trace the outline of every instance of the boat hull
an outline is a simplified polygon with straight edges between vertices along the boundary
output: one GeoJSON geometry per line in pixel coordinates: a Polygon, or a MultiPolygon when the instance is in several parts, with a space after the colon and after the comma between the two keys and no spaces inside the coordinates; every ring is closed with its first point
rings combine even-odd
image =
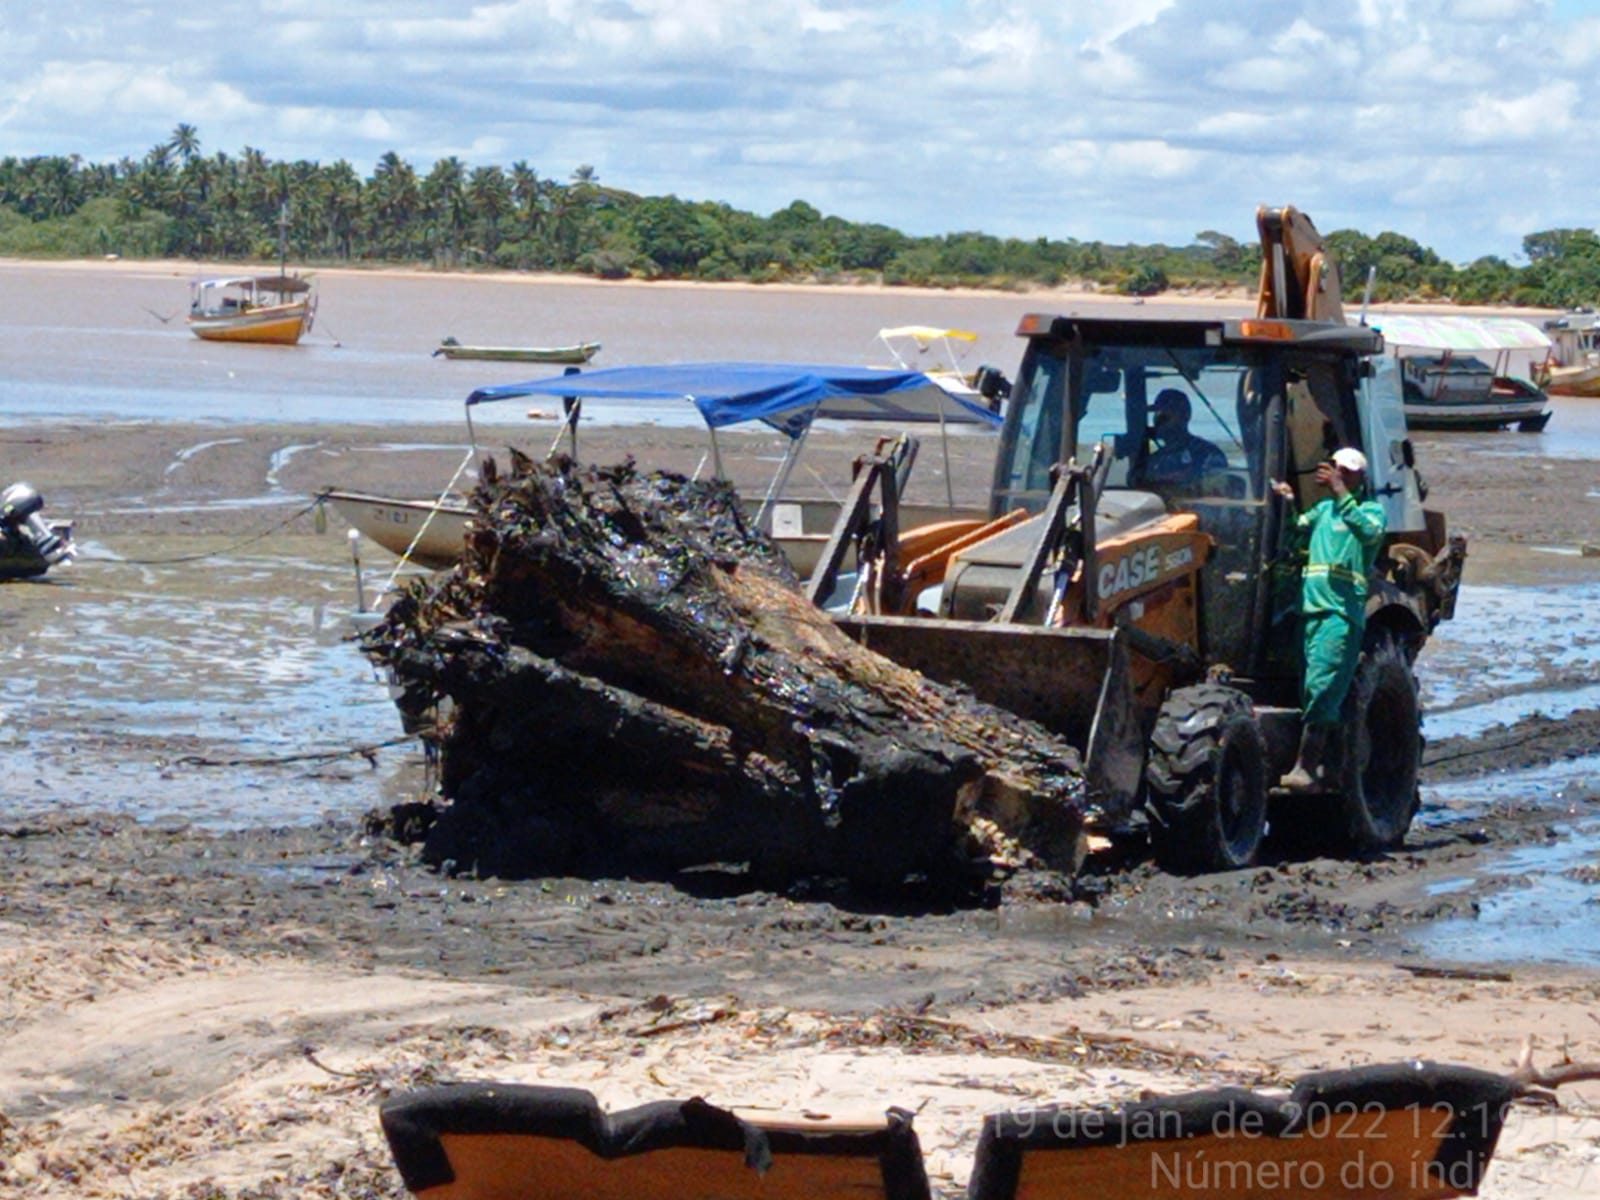
{"type": "Polygon", "coordinates": [[[327,488],[320,494],[351,527],[389,552],[427,569],[443,569],[454,565],[461,557],[473,510],[463,499],[403,499],[327,488]]]}
{"type": "MultiPolygon", "coordinates": [[[[447,569],[460,561],[474,511],[464,498],[406,499],[329,488],[318,494],[355,530],[389,552],[427,569],[447,569]]],[[[805,578],[814,570],[827,543],[840,506],[838,500],[820,499],[784,499],[773,504],[770,519],[773,539],[800,577],[805,578]]],[[[945,506],[908,504],[901,507],[901,524],[906,528],[957,518],[987,518],[985,511],[952,510],[945,506]]],[[[742,503],[752,521],[759,507],[759,501],[747,500],[742,503]]]]}
{"type": "Polygon", "coordinates": [[[589,362],[600,349],[600,343],[589,343],[571,347],[535,348],[472,346],[444,343],[432,353],[450,360],[465,360],[523,362],[578,365],[589,362]]]}
{"type": "Polygon", "coordinates": [[[188,320],[190,330],[202,340],[261,344],[294,345],[300,340],[311,322],[311,307],[309,303],[297,303],[290,305],[264,307],[241,313],[190,316],[188,320]]]}
{"type": "Polygon", "coordinates": [[[1520,377],[1478,373],[1456,372],[1443,374],[1434,379],[1434,388],[1426,392],[1408,380],[1404,390],[1404,411],[1409,428],[1423,430],[1491,431],[1514,427],[1523,432],[1540,432],[1551,418],[1547,392],[1538,385],[1520,377]]]}
{"type": "Polygon", "coordinates": [[[1580,367],[1556,367],[1549,370],[1548,381],[1544,384],[1546,391],[1555,394],[1591,397],[1600,396],[1600,366],[1584,366],[1580,367]]]}
{"type": "Polygon", "coordinates": [[[1434,431],[1492,431],[1514,427],[1524,432],[1539,432],[1548,422],[1552,412],[1541,403],[1501,404],[1487,402],[1483,403],[1409,403],[1403,406],[1408,427],[1415,430],[1434,431]]]}

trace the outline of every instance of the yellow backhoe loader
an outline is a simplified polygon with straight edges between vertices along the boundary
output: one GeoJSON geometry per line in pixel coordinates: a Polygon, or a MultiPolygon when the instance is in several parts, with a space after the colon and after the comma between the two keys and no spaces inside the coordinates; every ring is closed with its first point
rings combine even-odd
{"type": "Polygon", "coordinates": [[[1176,869],[1229,869],[1254,863],[1269,823],[1329,848],[1364,850],[1397,845],[1417,808],[1421,712],[1411,664],[1437,623],[1453,613],[1466,545],[1428,508],[1404,422],[1400,381],[1378,331],[1345,320],[1337,269],[1308,218],[1291,208],[1258,210],[1263,262],[1257,314],[1241,320],[1027,314],[1017,330],[1026,343],[997,451],[988,518],[903,532],[896,527],[894,467],[885,460],[866,460],[809,587],[814,601],[828,603],[853,552],[860,574],[836,620],[858,640],[880,653],[1065,734],[1083,753],[1098,827],[1109,833],[1147,830],[1160,861],[1176,869]],[[1315,470],[1340,445],[1365,451],[1372,495],[1385,507],[1388,533],[1371,585],[1363,652],[1322,789],[1311,795],[1281,793],[1276,784],[1295,759],[1301,725],[1300,565],[1292,554],[1292,508],[1271,483],[1289,481],[1302,509],[1320,497],[1315,470]],[[1190,434],[1215,448],[1189,476],[1163,469],[1151,426],[1152,408],[1187,409],[1190,434]]]}

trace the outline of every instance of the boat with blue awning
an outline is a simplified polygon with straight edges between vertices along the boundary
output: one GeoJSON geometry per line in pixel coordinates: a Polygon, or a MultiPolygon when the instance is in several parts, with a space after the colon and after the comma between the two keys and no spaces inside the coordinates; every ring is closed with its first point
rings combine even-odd
{"type": "MultiPolygon", "coordinates": [[[[564,416],[552,453],[567,434],[575,439],[584,404],[622,414],[647,405],[683,405],[695,412],[709,435],[708,459],[713,477],[727,479],[718,430],[757,422],[784,434],[788,445],[763,497],[745,502],[754,525],[773,536],[802,576],[813,566],[837,514],[838,500],[791,496],[787,488],[808,436],[818,422],[939,428],[944,453],[946,504],[904,506],[901,519],[908,524],[945,519],[976,519],[985,513],[957,511],[949,475],[948,435],[959,429],[997,433],[1003,419],[984,404],[955,395],[921,372],[835,365],[733,362],[700,362],[598,369],[476,389],[464,401],[472,450],[445,491],[436,497],[402,499],[332,487],[319,493],[357,530],[406,560],[429,568],[447,567],[459,559],[472,509],[455,487],[479,456],[473,413],[480,405],[532,399],[558,404],[564,416]]],[[[916,442],[906,438],[906,472],[914,460],[916,442]]]]}

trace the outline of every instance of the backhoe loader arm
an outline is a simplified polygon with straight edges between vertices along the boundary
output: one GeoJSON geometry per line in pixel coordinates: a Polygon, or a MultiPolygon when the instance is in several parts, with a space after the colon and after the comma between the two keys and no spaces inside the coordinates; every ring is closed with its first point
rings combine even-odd
{"type": "Polygon", "coordinates": [[[1257,317],[1331,321],[1343,324],[1342,291],[1338,268],[1309,217],[1293,207],[1273,208],[1262,206],[1257,210],[1257,222],[1263,254],[1257,309],[1257,317]]]}

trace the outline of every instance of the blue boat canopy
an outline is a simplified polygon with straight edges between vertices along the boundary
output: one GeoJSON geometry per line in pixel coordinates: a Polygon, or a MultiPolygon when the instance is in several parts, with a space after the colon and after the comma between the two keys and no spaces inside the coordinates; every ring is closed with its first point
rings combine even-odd
{"type": "Polygon", "coordinates": [[[921,372],[859,367],[771,363],[707,362],[607,368],[477,389],[467,398],[466,405],[537,396],[605,400],[686,400],[695,406],[710,429],[759,420],[796,438],[817,418],[880,422],[973,424],[996,430],[1003,421],[999,414],[947,391],[921,372]]]}

